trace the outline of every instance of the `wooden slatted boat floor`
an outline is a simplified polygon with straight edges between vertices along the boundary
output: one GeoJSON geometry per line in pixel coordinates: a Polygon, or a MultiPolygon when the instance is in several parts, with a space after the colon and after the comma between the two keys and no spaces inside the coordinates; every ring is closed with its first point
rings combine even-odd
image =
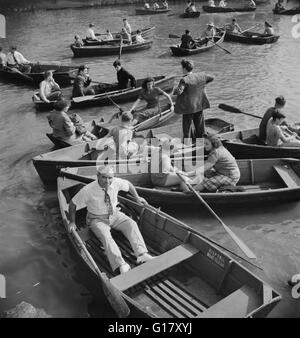
{"type": "MultiPolygon", "coordinates": [[[[217,295],[214,289],[198,277],[194,275],[189,271],[175,262],[170,268],[155,274],[152,269],[144,264],[139,266],[148,270],[147,278],[123,291],[142,305],[149,308],[159,316],[166,317],[187,318],[191,318],[199,316],[212,305],[218,302],[224,297],[217,295]]],[[[111,269],[101,244],[97,238],[86,228],[80,231],[81,237],[86,241],[86,245],[96,262],[111,279],[111,282],[119,278],[119,285],[125,284],[126,275],[134,272],[133,268],[137,267],[136,258],[127,239],[121,233],[114,231],[112,232],[113,236],[121,251],[124,259],[132,268],[129,273],[122,275],[114,274],[111,269]],[[124,281],[120,281],[123,277],[124,281]]],[[[150,264],[156,260],[160,259],[159,253],[148,245],[149,253],[158,257],[146,264],[150,264]]]]}

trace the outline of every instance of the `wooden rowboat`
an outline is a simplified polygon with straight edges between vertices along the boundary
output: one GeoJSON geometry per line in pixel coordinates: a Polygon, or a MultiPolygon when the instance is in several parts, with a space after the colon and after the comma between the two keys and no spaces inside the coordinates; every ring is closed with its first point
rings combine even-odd
{"type": "Polygon", "coordinates": [[[300,14],[300,7],[296,7],[298,8],[287,9],[279,11],[275,9],[273,9],[273,13],[279,15],[293,15],[300,14]]]}
{"type": "MultiPolygon", "coordinates": [[[[109,44],[114,43],[112,44],[120,43],[120,33],[112,33],[114,40],[100,41],[95,41],[86,39],[82,39],[85,45],[92,46],[98,45],[109,44]]],[[[152,27],[144,28],[140,30],[141,32],[141,36],[146,39],[147,38],[152,38],[155,30],[155,27],[154,26],[152,27]]],[[[133,42],[135,41],[137,32],[136,30],[134,31],[132,31],[131,35],[133,42]]],[[[103,34],[96,34],[97,37],[98,35],[101,39],[101,35],[105,35],[103,34]]]]}
{"type": "MultiPolygon", "coordinates": [[[[241,173],[241,177],[237,187],[226,190],[226,187],[215,193],[210,193],[204,192],[200,194],[208,204],[214,206],[232,206],[267,203],[281,203],[287,201],[296,200],[300,200],[300,160],[280,159],[250,159],[246,160],[238,160],[238,164],[241,173]]],[[[157,206],[166,205],[183,205],[192,207],[199,207],[199,202],[193,195],[171,191],[171,187],[162,187],[154,186],[151,181],[150,171],[141,173],[119,173],[117,176],[128,180],[135,185],[139,195],[147,199],[149,203],[157,206]]],[[[82,167],[80,168],[66,168],[61,170],[61,174],[66,177],[88,183],[92,182],[96,177],[96,167],[82,167]]],[[[199,161],[198,166],[202,165],[199,161]]]]}
{"type": "Polygon", "coordinates": [[[205,52],[211,49],[216,45],[220,45],[224,40],[225,34],[224,32],[223,35],[214,37],[214,42],[216,43],[212,43],[210,40],[207,44],[208,45],[203,45],[199,47],[191,49],[181,48],[180,45],[174,45],[170,47],[171,50],[173,55],[176,56],[184,56],[197,54],[205,52]]]}
{"type": "Polygon", "coordinates": [[[172,10],[170,9],[164,9],[166,8],[158,9],[149,9],[141,8],[137,8],[135,9],[136,15],[152,15],[166,13],[170,11],[172,10]]]}
{"type": "Polygon", "coordinates": [[[248,129],[230,132],[222,135],[222,141],[225,147],[237,158],[279,158],[286,157],[296,158],[300,159],[300,147],[283,147],[269,146],[262,144],[259,138],[259,128],[251,128],[253,129],[248,129]]]}
{"type": "Polygon", "coordinates": [[[224,41],[239,42],[239,43],[250,44],[256,45],[269,44],[277,42],[280,36],[278,35],[266,36],[262,34],[255,32],[247,31],[249,32],[244,32],[243,34],[233,33],[226,31],[224,41]]]}
{"type": "Polygon", "coordinates": [[[198,18],[200,15],[200,11],[195,11],[197,12],[186,12],[179,15],[180,18],[198,18]]]}
{"type": "Polygon", "coordinates": [[[224,7],[215,7],[203,5],[202,7],[205,12],[212,13],[219,13],[236,12],[251,12],[256,10],[256,7],[242,7],[238,8],[224,7]]]}
{"type": "Polygon", "coordinates": [[[53,76],[56,82],[61,86],[70,85],[72,80],[76,77],[77,73],[77,68],[73,66],[60,65],[60,63],[48,63],[38,62],[31,65],[31,72],[24,74],[20,72],[16,72],[9,68],[10,67],[5,67],[0,69],[0,79],[4,80],[18,84],[19,83],[25,83],[33,85],[39,85],[40,82],[44,80],[44,72],[48,70],[53,70],[53,76]]]}
{"type": "MultiPolygon", "coordinates": [[[[110,98],[115,102],[119,103],[131,101],[135,100],[138,98],[141,88],[143,82],[145,78],[137,79],[136,84],[136,88],[129,88],[118,90],[114,90],[117,86],[117,84],[100,83],[97,85],[92,86],[96,94],[73,98],[71,102],[71,108],[80,108],[85,107],[100,106],[112,104],[110,98]]],[[[174,87],[175,76],[154,76],[155,85],[165,91],[169,91],[174,87]]],[[[51,101],[50,103],[46,103],[41,100],[39,95],[37,90],[32,97],[35,106],[38,111],[42,111],[54,109],[54,105],[56,101],[51,101]]],[[[67,99],[71,99],[72,93],[72,86],[64,91],[64,97],[67,99]]]]}
{"type": "MultiPolygon", "coordinates": [[[[136,220],[149,251],[156,258],[141,265],[136,266],[136,258],[127,239],[119,232],[112,231],[112,235],[119,247],[125,260],[133,269],[121,275],[116,275],[111,269],[103,250],[103,246],[85,224],[85,210],[77,210],[77,233],[85,244],[101,272],[106,274],[110,286],[118,289],[129,307],[132,317],[179,318],[250,317],[266,317],[281,299],[281,295],[253,273],[248,270],[213,243],[191,228],[168,215],[149,206],[143,206],[120,196],[119,201],[121,210],[136,220]]],[[[70,241],[76,252],[92,273],[96,276],[96,271],[80,247],[78,239],[67,231],[68,223],[67,215],[69,202],[78,191],[85,185],[77,181],[58,178],[58,196],[62,219],[70,241]]],[[[101,279],[98,286],[101,288],[101,279]]]]}
{"type": "MultiPolygon", "coordinates": [[[[90,166],[94,166],[98,163],[100,163],[97,159],[99,155],[99,151],[93,149],[98,141],[97,140],[89,143],[89,147],[87,148],[85,143],[81,143],[65,148],[56,150],[34,157],[32,161],[38,174],[45,185],[54,185],[59,174],[61,168],[69,167],[90,166]]],[[[233,127],[230,123],[225,127],[226,122],[222,123],[217,119],[213,119],[211,122],[209,118],[205,122],[207,131],[213,134],[220,132],[220,133],[225,132],[233,127]]],[[[141,132],[144,139],[152,138],[160,138],[168,136],[169,127],[165,125],[165,127],[153,129],[149,134],[149,131],[141,132]]],[[[174,154],[176,157],[175,165],[181,165],[182,159],[182,153],[186,156],[190,156],[194,149],[189,147],[184,147],[174,154]]],[[[133,165],[142,163],[140,157],[127,160],[122,160],[116,159],[111,161],[112,164],[119,164],[127,166],[133,164],[133,165]]],[[[179,131],[175,132],[178,136],[179,131]]],[[[202,152],[201,154],[198,156],[202,156],[202,152]]],[[[175,135],[171,137],[176,137],[175,135]]]]}
{"type": "MultiPolygon", "coordinates": [[[[120,44],[119,42],[114,46],[108,45],[88,46],[76,47],[73,43],[70,47],[74,55],[74,57],[85,57],[100,56],[119,55],[120,49],[120,44]]],[[[122,53],[128,53],[135,52],[148,49],[151,48],[152,44],[153,44],[153,40],[148,40],[146,41],[141,43],[123,44],[122,47],[122,53]]]]}

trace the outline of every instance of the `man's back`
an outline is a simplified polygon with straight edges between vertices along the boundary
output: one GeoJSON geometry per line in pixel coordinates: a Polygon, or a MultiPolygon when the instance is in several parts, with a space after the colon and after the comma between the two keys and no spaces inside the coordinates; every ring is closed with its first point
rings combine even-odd
{"type": "Polygon", "coordinates": [[[275,107],[270,107],[265,113],[260,123],[259,128],[259,139],[263,142],[267,141],[266,140],[266,131],[268,122],[272,116],[272,114],[276,111],[275,107]]]}
{"type": "Polygon", "coordinates": [[[125,89],[131,86],[131,87],[135,87],[136,85],[136,81],[133,75],[130,74],[127,70],[122,67],[117,73],[118,84],[120,89],[125,89]]]}
{"type": "Polygon", "coordinates": [[[69,117],[66,113],[65,113],[54,112],[49,115],[48,114],[48,119],[49,123],[53,130],[53,135],[56,137],[63,139],[67,139],[75,133],[75,127],[69,117]]]}

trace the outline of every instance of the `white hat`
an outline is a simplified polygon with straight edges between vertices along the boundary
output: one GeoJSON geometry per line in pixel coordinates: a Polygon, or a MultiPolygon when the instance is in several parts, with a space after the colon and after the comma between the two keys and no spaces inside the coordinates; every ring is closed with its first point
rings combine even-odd
{"type": "Polygon", "coordinates": [[[97,173],[100,173],[102,175],[109,176],[113,176],[114,174],[114,168],[112,166],[108,165],[101,165],[97,167],[97,173]]]}

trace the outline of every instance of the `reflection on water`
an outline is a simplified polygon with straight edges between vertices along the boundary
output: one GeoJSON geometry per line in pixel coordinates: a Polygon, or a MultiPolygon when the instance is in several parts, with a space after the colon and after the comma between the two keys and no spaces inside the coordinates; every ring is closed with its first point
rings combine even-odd
{"type": "MultiPolygon", "coordinates": [[[[45,191],[31,163],[31,157],[50,150],[51,145],[45,135],[49,130],[45,113],[35,113],[31,101],[32,89],[0,82],[0,157],[0,185],[1,189],[0,206],[0,272],[7,277],[7,299],[0,303],[0,310],[9,308],[24,300],[54,316],[72,316],[85,317],[91,315],[106,316],[110,314],[105,304],[97,302],[97,283],[89,279],[86,270],[78,264],[78,260],[69,246],[61,221],[55,192],[45,191]]],[[[156,38],[152,49],[135,54],[122,55],[122,61],[128,70],[138,77],[173,73],[180,74],[180,60],[165,53],[170,45],[178,41],[167,37],[171,33],[180,35],[187,27],[195,37],[204,29],[206,23],[213,20],[217,26],[232,19],[232,14],[215,15],[202,13],[199,19],[182,20],[175,16],[133,16],[133,6],[112,8],[88,9],[83,11],[71,10],[14,14],[7,18],[7,39],[3,44],[5,48],[14,42],[28,59],[43,61],[50,60],[77,65],[87,62],[94,80],[114,81],[116,76],[112,64],[114,57],[83,59],[73,59],[69,46],[75,33],[84,36],[88,24],[93,21],[100,32],[108,28],[112,31],[120,30],[122,17],[128,17],[133,29],[156,25],[156,38]]],[[[215,76],[215,81],[207,87],[212,107],[207,113],[208,117],[218,116],[233,123],[238,129],[257,125],[257,120],[246,116],[227,113],[217,109],[218,104],[223,102],[255,114],[262,114],[280,93],[287,98],[286,113],[291,121],[300,121],[300,98],[297,91],[300,86],[300,69],[298,63],[300,52],[300,43],[291,36],[292,23],[290,18],[271,15],[271,4],[258,8],[255,13],[236,15],[243,30],[259,22],[261,31],[267,19],[281,36],[277,44],[262,46],[251,46],[227,43],[223,45],[233,54],[227,54],[220,49],[191,57],[196,67],[215,76]]],[[[299,243],[300,231],[299,203],[292,203],[275,206],[245,207],[237,209],[216,210],[222,218],[249,246],[257,255],[265,274],[259,273],[284,296],[283,300],[270,316],[290,316],[299,317],[300,307],[296,300],[292,300],[286,282],[291,275],[299,273],[300,261],[299,243]]],[[[220,225],[202,209],[192,211],[174,210],[170,208],[169,212],[240,254],[238,249],[220,225]]],[[[108,107],[82,110],[79,114],[86,120],[101,116],[107,119],[115,109],[108,107]]],[[[173,5],[174,13],[180,13],[185,5],[173,5]]]]}

